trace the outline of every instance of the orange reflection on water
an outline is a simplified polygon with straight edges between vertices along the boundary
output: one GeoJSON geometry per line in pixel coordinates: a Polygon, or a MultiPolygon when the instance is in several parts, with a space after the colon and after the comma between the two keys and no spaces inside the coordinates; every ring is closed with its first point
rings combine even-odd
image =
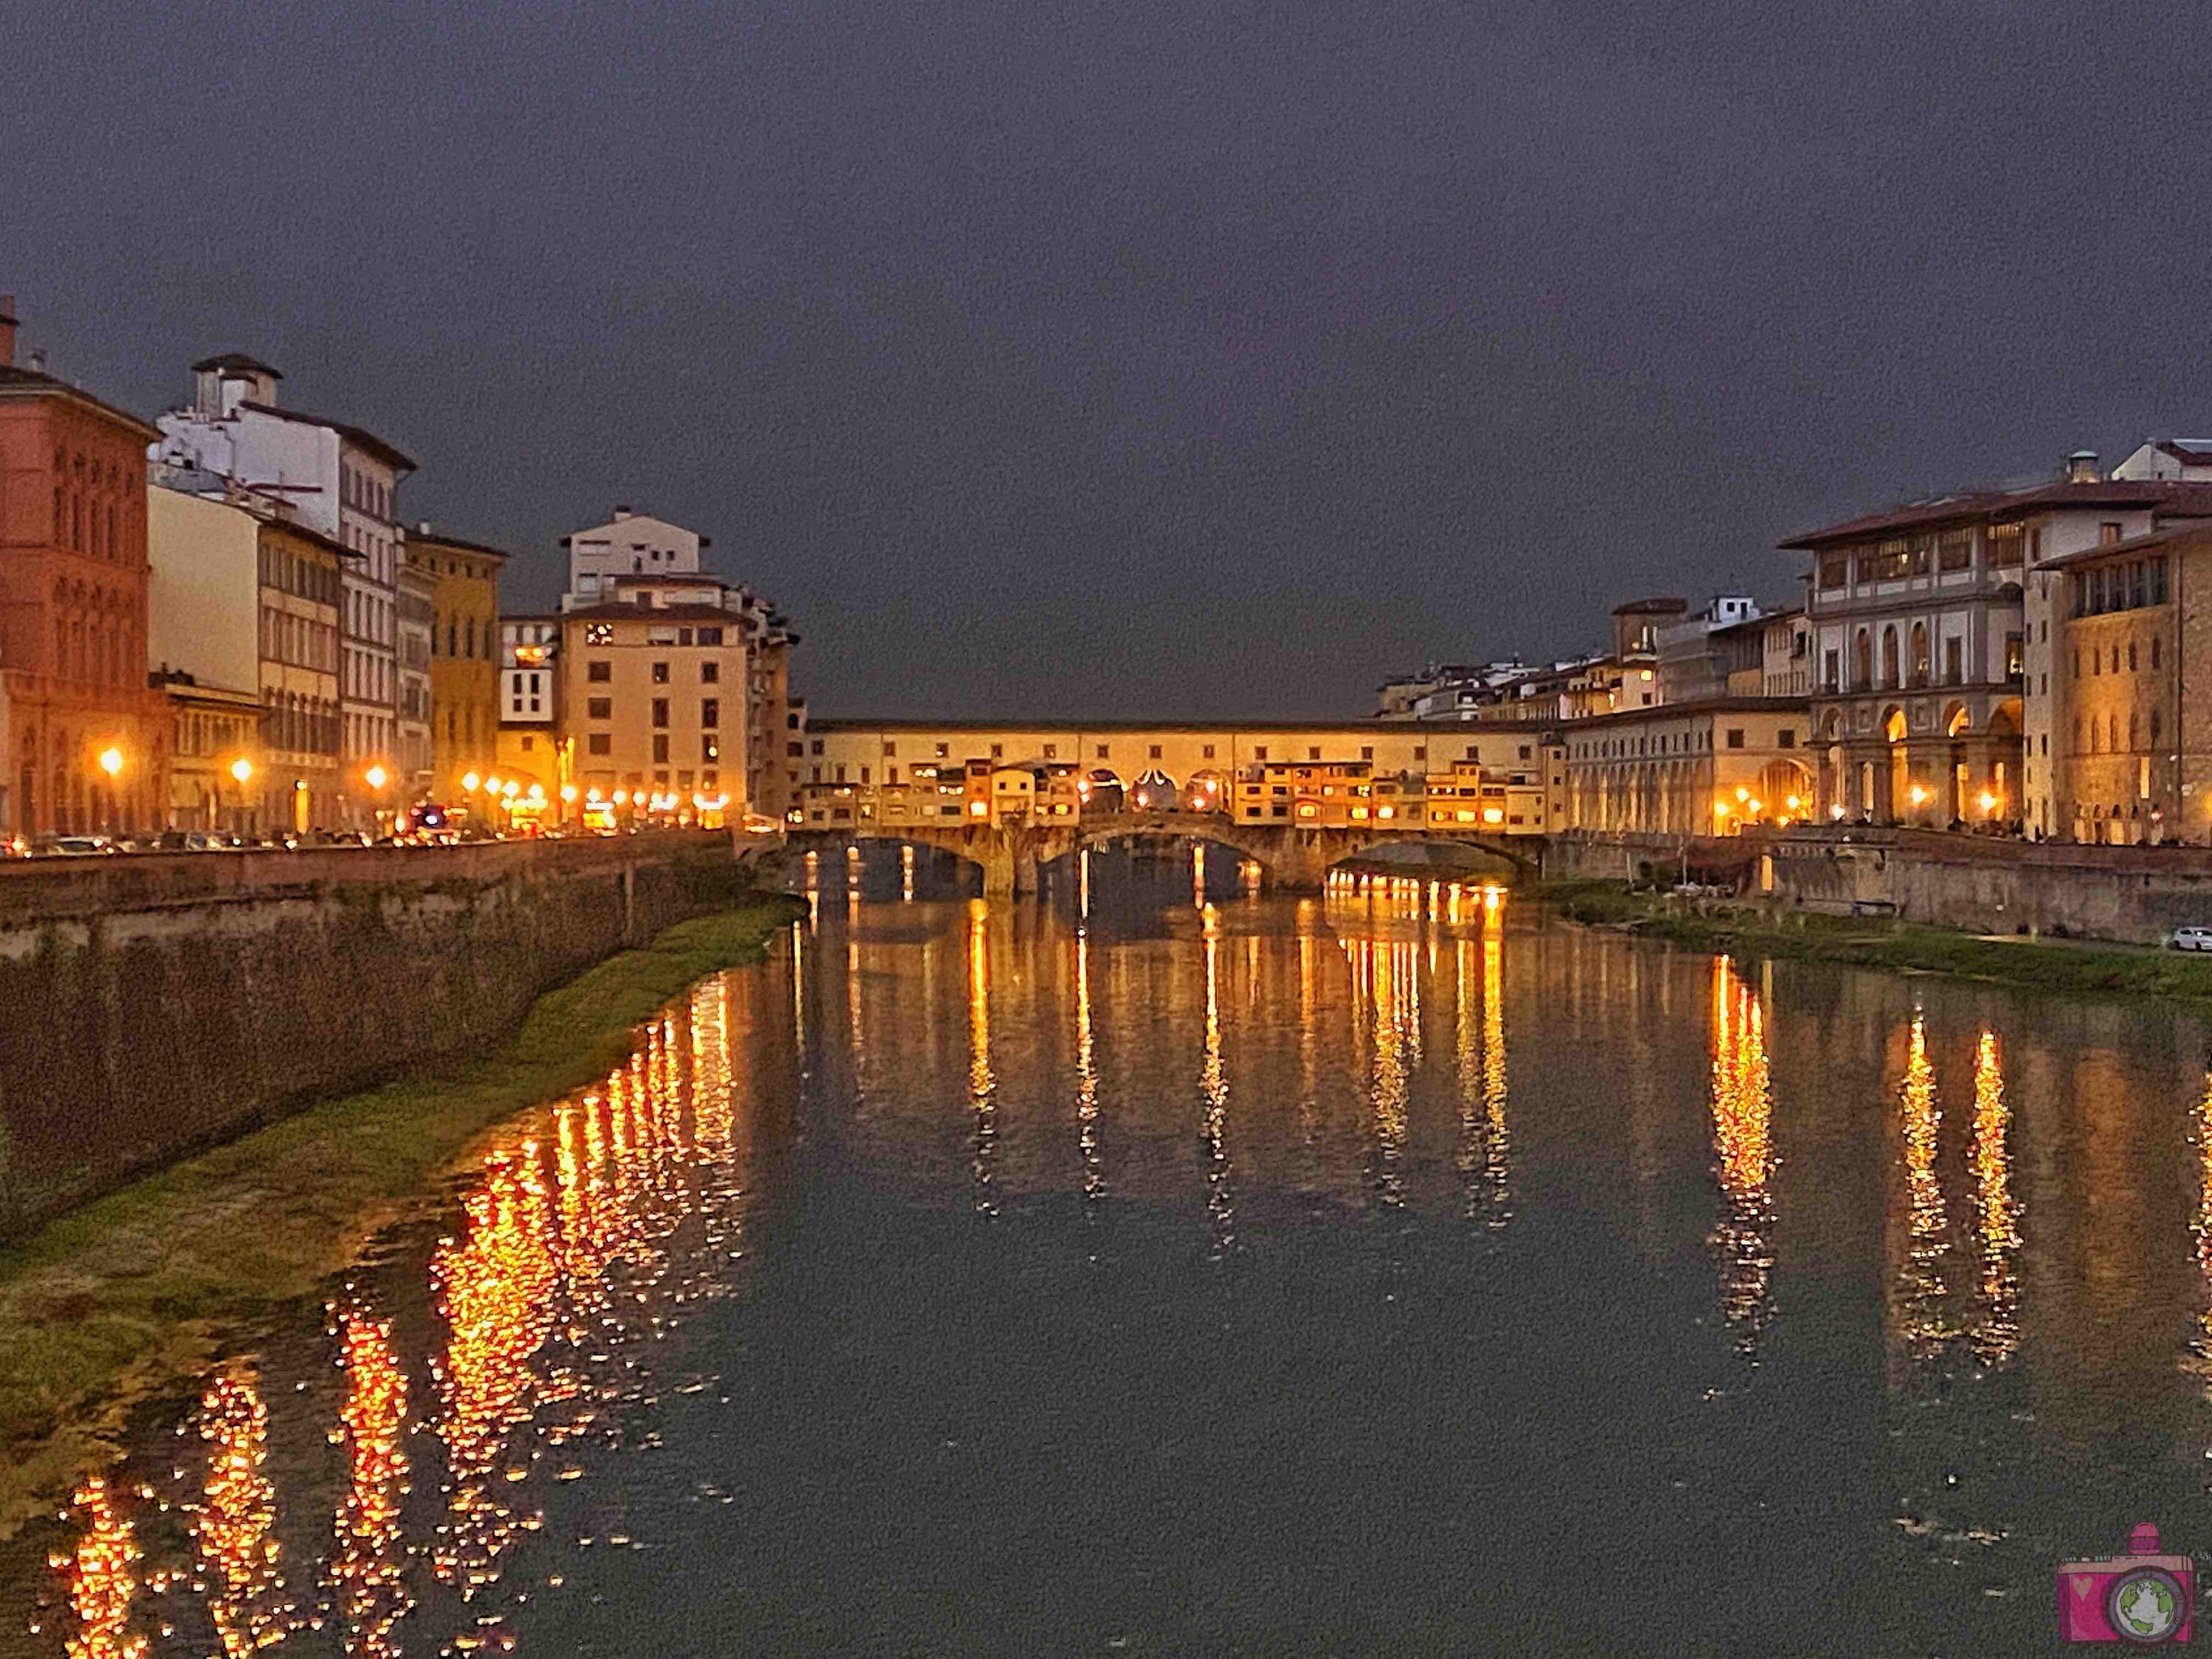
{"type": "Polygon", "coordinates": [[[339,1326],[340,1364],[348,1382],[339,1421],[349,1465],[347,1490],[336,1519],[337,1546],[331,1569],[349,1653],[385,1659],[398,1652],[388,1638],[393,1626],[412,1604],[404,1585],[405,1552],[400,1538],[400,1516],[408,1492],[410,1463],[402,1445],[407,1427],[407,1376],[393,1354],[390,1322],[349,1310],[339,1326]]]}
{"type": "Polygon", "coordinates": [[[1204,904],[1202,914],[1205,990],[1204,1053],[1200,1077],[1201,1093],[1205,1102],[1202,1137],[1206,1151],[1207,1204],[1217,1257],[1233,1247],[1235,1216],[1229,1182],[1230,1161],[1224,1141],[1229,1091],[1224,1066],[1218,992],[1219,917],[1213,906],[1204,904]]]}
{"type": "Polygon", "coordinates": [[[268,1413],[257,1389],[241,1376],[218,1376],[201,1401],[199,1435],[210,1447],[204,1485],[204,1498],[191,1526],[207,1571],[211,1616],[224,1655],[239,1656],[281,1639],[284,1633],[269,1599],[280,1584],[276,1569],[278,1546],[270,1534],[275,1516],[274,1488],[262,1470],[267,1458],[268,1413]]]}
{"type": "Polygon", "coordinates": [[[1492,887],[1484,891],[1486,921],[1482,946],[1484,1095],[1486,1136],[1485,1176],[1491,1229],[1503,1229],[1511,1218],[1510,1160],[1511,1148],[1507,1115],[1508,1069],[1503,1000],[1502,938],[1504,923],[1501,891],[1492,887]]]}
{"type": "Polygon", "coordinates": [[[1976,1230],[1981,1260],[1981,1308],[1971,1339],[1975,1352],[1985,1364],[2001,1364],[2018,1346],[2018,1279],[2014,1260],[2021,1241],[2017,1229],[2019,1206],[2010,1193],[2011,1163],[2008,1142],[2010,1114],[2005,1098],[1999,1048],[1995,1034],[1984,1029],[1980,1036],[1976,1060],[1973,1136],[1971,1161],[1975,1183],[1976,1230]]]}
{"type": "Polygon", "coordinates": [[[1728,1262],[1723,1307],[1729,1322],[1738,1328],[1738,1347],[1754,1356],[1766,1319],[1772,1261],[1771,1254],[1772,1154],[1771,1139],[1772,1105],[1762,1003],[1736,976],[1731,959],[1721,956],[1714,963],[1714,1042],[1711,1092],[1718,1179],[1729,1202],[1729,1213],[1712,1235],[1728,1262]]]}
{"type": "Polygon", "coordinates": [[[1905,1077],[1900,1087],[1901,1154],[1906,1181],[1909,1233],[1906,1259],[1901,1272],[1896,1325],[1908,1352],[1916,1358],[1929,1358],[1954,1334],[1946,1320],[1943,1263],[1948,1249],[1948,1218],[1936,1167],[1941,1116],[1932,1066],[1928,1053],[1924,1016],[1917,1010],[1910,1027],[1905,1077]]]}
{"type": "Polygon", "coordinates": [[[73,1553],[50,1557],[50,1565],[63,1574],[76,1626],[64,1643],[70,1659],[136,1659],[148,1652],[148,1638],[130,1629],[131,1609],[139,1588],[138,1569],[143,1559],[132,1522],[116,1508],[105,1480],[95,1476],[76,1490],[73,1501],[85,1527],[73,1553]]]}
{"type": "Polygon", "coordinates": [[[975,1120],[973,1169],[973,1206],[977,1213],[994,1217],[999,1210],[993,1190],[997,1133],[996,1081],[992,1067],[989,993],[990,978],[987,931],[988,905],[981,900],[970,901],[968,946],[970,1054],[969,1091],[975,1120]]]}
{"type": "Polygon", "coordinates": [[[532,1376],[530,1362],[552,1330],[556,1269],[551,1242],[552,1212],[536,1143],[526,1140],[516,1152],[493,1154],[482,1183],[465,1199],[465,1237],[443,1245],[432,1260],[432,1279],[451,1334],[443,1353],[432,1362],[443,1408],[433,1425],[446,1444],[450,1473],[449,1525],[430,1552],[437,1575],[469,1595],[496,1577],[494,1563],[518,1530],[532,1523],[495,1495],[507,1431],[527,1414],[532,1376]]]}

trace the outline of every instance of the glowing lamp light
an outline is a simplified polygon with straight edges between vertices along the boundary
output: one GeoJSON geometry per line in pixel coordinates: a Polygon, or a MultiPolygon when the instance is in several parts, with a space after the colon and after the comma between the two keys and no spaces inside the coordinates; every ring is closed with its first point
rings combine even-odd
{"type": "Polygon", "coordinates": [[[1390,819],[1395,817],[1395,808],[1389,805],[1383,805],[1376,808],[1376,817],[1380,819],[1390,819]]]}
{"type": "Polygon", "coordinates": [[[1909,790],[1909,797],[1913,805],[1917,806],[1923,803],[1927,798],[1927,791],[1921,786],[1915,784],[1909,790]]]}
{"type": "Polygon", "coordinates": [[[1502,823],[1504,815],[1501,808],[1492,806],[1484,809],[1482,816],[1485,823],[1493,824],[1502,823]]]}
{"type": "Polygon", "coordinates": [[[587,805],[599,805],[603,798],[601,790],[595,786],[587,791],[586,798],[587,805]]]}
{"type": "Polygon", "coordinates": [[[1984,790],[1978,798],[1979,805],[1985,814],[1994,813],[1998,805],[1998,799],[1993,793],[1984,790]]]}
{"type": "Polygon", "coordinates": [[[560,792],[561,799],[565,803],[573,804],[578,797],[578,792],[574,785],[563,785],[560,792]]]}
{"type": "Polygon", "coordinates": [[[112,779],[118,774],[124,764],[124,757],[118,748],[111,746],[103,750],[98,757],[98,763],[102,770],[112,779]]]}
{"type": "Polygon", "coordinates": [[[516,781],[509,780],[504,785],[501,793],[511,800],[520,793],[520,787],[516,781]]]}
{"type": "Polygon", "coordinates": [[[1795,794],[1790,794],[1785,799],[1785,805],[1788,810],[1794,813],[1799,810],[1802,805],[1801,798],[1795,794]]]}
{"type": "Polygon", "coordinates": [[[1723,818],[1730,816],[1733,809],[1730,803],[1723,799],[1716,803],[1716,814],[1723,818]]]}
{"type": "Polygon", "coordinates": [[[1739,787],[1735,793],[1735,800],[1739,803],[1747,803],[1750,798],[1748,788],[1739,787]]]}
{"type": "Polygon", "coordinates": [[[987,815],[988,806],[985,802],[978,800],[969,803],[969,811],[972,816],[981,817],[987,815]]]}
{"type": "Polygon", "coordinates": [[[622,788],[618,788],[614,791],[612,798],[614,805],[620,806],[627,804],[629,799],[628,791],[622,788]]]}
{"type": "Polygon", "coordinates": [[[1749,799],[1746,804],[1747,811],[1754,816],[1760,812],[1763,809],[1763,803],[1754,798],[1749,799]]]}
{"type": "Polygon", "coordinates": [[[546,793],[541,784],[533,784],[529,791],[529,798],[532,802],[542,803],[546,799],[546,793]]]}
{"type": "Polygon", "coordinates": [[[501,781],[495,775],[486,779],[484,786],[490,793],[496,795],[501,792],[501,781]]]}
{"type": "Polygon", "coordinates": [[[481,786],[482,781],[478,774],[472,770],[465,775],[461,781],[465,792],[473,794],[481,786]]]}
{"type": "Polygon", "coordinates": [[[251,781],[254,769],[250,761],[242,757],[234,763],[229,770],[238,783],[243,786],[251,781]]]}
{"type": "Polygon", "coordinates": [[[1833,820],[1839,821],[1843,819],[1845,815],[1845,809],[1840,803],[1831,805],[1831,816],[1833,820]]]}
{"type": "Polygon", "coordinates": [[[388,775],[384,768],[380,765],[372,765],[365,771],[364,779],[373,790],[382,790],[388,781],[388,775]]]}

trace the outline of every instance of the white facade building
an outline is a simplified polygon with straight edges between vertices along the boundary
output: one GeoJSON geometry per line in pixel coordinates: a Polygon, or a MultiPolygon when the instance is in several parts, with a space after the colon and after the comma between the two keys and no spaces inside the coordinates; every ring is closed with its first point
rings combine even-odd
{"type": "Polygon", "coordinates": [[[2112,471],[2111,478],[2120,481],[2165,481],[2212,482],[2212,439],[2175,438],[2147,440],[2112,471]]]}
{"type": "Polygon", "coordinates": [[[557,614],[509,615],[501,618],[501,652],[499,716],[501,725],[552,727],[557,723],[561,623],[557,614]]]}
{"type": "Polygon", "coordinates": [[[346,422],[277,407],[277,370],[241,354],[227,354],[195,363],[195,401],[156,419],[163,437],[149,455],[173,465],[193,465],[290,503],[297,520],[360,556],[346,564],[341,617],[341,811],[356,826],[370,823],[383,798],[367,780],[372,768],[381,768],[389,783],[398,773],[398,575],[401,533],[396,497],[400,479],[416,469],[410,458],[373,434],[346,422]]]}
{"type": "Polygon", "coordinates": [[[712,545],[710,538],[665,520],[617,505],[609,523],[565,536],[561,543],[568,554],[568,585],[561,605],[563,611],[600,604],[612,594],[615,578],[687,576],[702,574],[702,550],[712,545]]]}

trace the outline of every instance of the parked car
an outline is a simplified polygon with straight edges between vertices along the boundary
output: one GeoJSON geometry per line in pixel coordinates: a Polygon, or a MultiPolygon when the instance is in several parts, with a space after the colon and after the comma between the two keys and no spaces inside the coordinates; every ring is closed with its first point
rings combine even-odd
{"type": "Polygon", "coordinates": [[[106,854],[113,849],[106,837],[96,836],[64,836],[48,838],[37,849],[40,856],[96,856],[106,854]]]}
{"type": "Polygon", "coordinates": [[[2175,928],[2170,938],[2171,947],[2176,950],[2196,951],[2212,951],[2212,927],[2191,926],[2175,928]]]}

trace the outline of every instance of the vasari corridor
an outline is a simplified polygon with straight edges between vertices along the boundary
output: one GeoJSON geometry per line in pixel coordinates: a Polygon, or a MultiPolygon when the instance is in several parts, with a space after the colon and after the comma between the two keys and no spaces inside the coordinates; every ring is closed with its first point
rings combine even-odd
{"type": "Polygon", "coordinates": [[[218,7],[21,0],[0,59],[0,1659],[1056,1659],[1060,1658],[1996,1659],[2212,1641],[2197,1593],[2212,1555],[2212,445],[2204,18],[2172,3],[1595,7],[1567,0],[1006,0],[218,7]]]}

